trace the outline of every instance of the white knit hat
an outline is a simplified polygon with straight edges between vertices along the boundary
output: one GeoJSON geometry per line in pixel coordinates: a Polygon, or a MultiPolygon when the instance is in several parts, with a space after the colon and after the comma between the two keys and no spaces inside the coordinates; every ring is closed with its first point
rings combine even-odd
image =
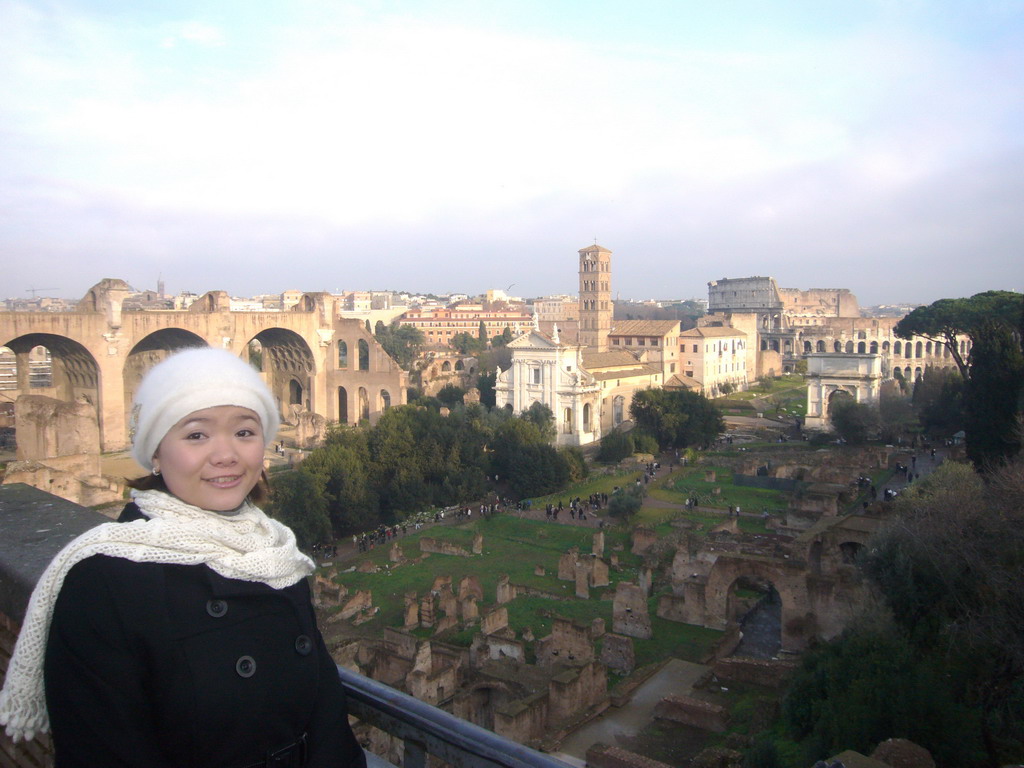
{"type": "Polygon", "coordinates": [[[152,459],[162,439],[175,424],[193,412],[210,407],[232,405],[248,408],[259,416],[266,446],[275,438],[280,421],[277,405],[271,393],[254,368],[226,350],[204,347],[188,349],[171,355],[148,371],[136,392],[129,425],[133,458],[148,471],[153,468],[152,459]]]}

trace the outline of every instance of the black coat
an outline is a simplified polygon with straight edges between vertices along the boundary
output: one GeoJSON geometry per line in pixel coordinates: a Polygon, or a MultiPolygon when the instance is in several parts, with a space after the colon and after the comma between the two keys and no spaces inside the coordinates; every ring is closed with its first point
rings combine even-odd
{"type": "MultiPolygon", "coordinates": [[[[241,768],[262,762],[268,755],[305,738],[306,767],[365,768],[365,759],[348,724],[344,694],[334,664],[317,629],[306,579],[279,591],[264,584],[225,578],[203,565],[188,566],[134,562],[96,554],[71,568],[57,598],[45,659],[46,696],[58,768],[130,766],[140,768],[241,768]]],[[[122,512],[121,521],[144,519],[133,503],[122,512]]]]}

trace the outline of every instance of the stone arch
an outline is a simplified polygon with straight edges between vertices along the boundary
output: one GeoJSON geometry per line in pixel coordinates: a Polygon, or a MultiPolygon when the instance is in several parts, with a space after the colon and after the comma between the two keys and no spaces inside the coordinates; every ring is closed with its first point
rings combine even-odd
{"type": "Polygon", "coordinates": [[[773,339],[770,344],[771,350],[776,352],[780,351],[779,341],[777,339],[773,339]]]}
{"type": "Polygon", "coordinates": [[[177,328],[167,328],[153,332],[136,343],[126,358],[122,373],[124,392],[124,402],[125,414],[130,413],[135,392],[145,373],[168,356],[183,349],[208,346],[205,340],[196,334],[186,330],[177,328]]]}
{"type": "Polygon", "coordinates": [[[80,343],[67,337],[43,333],[33,333],[11,339],[2,345],[12,352],[15,362],[13,379],[10,383],[18,394],[42,394],[68,402],[86,402],[95,408],[100,432],[101,446],[103,437],[103,417],[100,396],[101,381],[98,363],[92,353],[80,343]],[[33,375],[33,352],[41,347],[47,352],[36,361],[41,363],[38,374],[33,375]],[[46,392],[33,391],[42,389],[46,392]]]}
{"type": "Polygon", "coordinates": [[[719,555],[708,575],[705,590],[705,600],[706,612],[704,625],[712,628],[725,629],[729,622],[736,620],[744,602],[736,593],[742,584],[752,582],[771,586],[777,595],[781,610],[780,644],[783,651],[795,651],[803,649],[815,630],[812,622],[807,621],[807,592],[806,577],[801,578],[796,572],[790,572],[785,564],[739,555],[719,555]]]}
{"type": "Polygon", "coordinates": [[[359,417],[360,421],[368,421],[370,416],[369,398],[367,390],[365,387],[359,387],[358,396],[359,394],[359,417]]]}
{"type": "Polygon", "coordinates": [[[882,352],[887,354],[890,350],[890,344],[888,340],[882,342],[882,352]]]}
{"type": "Polygon", "coordinates": [[[804,341],[803,346],[803,352],[806,354],[812,353],[813,349],[812,345],[810,341],[804,341]]]}
{"type": "Polygon", "coordinates": [[[465,370],[465,366],[462,360],[457,360],[455,364],[455,371],[460,372],[465,370]]]}
{"type": "Polygon", "coordinates": [[[847,564],[855,564],[865,549],[865,545],[861,542],[849,541],[840,543],[839,547],[842,563],[847,564]]]}
{"type": "Polygon", "coordinates": [[[563,426],[563,433],[570,434],[573,432],[573,410],[570,406],[564,409],[563,426]]]}
{"type": "Polygon", "coordinates": [[[834,342],[834,352],[839,353],[843,352],[842,351],[842,343],[838,340],[834,342]]]}
{"type": "Polygon", "coordinates": [[[893,345],[892,350],[894,355],[898,356],[902,354],[902,341],[896,341],[893,345]]]}
{"type": "Polygon", "coordinates": [[[879,350],[879,346],[877,341],[871,341],[869,348],[869,354],[878,354],[879,350]]]}
{"type": "Polygon", "coordinates": [[[444,360],[441,365],[441,371],[444,373],[451,372],[452,368],[451,362],[448,360],[444,360]]]}
{"type": "Polygon", "coordinates": [[[347,424],[349,421],[348,406],[348,394],[346,388],[342,386],[338,386],[338,421],[342,424],[347,424]]]}
{"type": "Polygon", "coordinates": [[[850,391],[849,389],[841,387],[837,387],[829,393],[827,400],[827,412],[830,416],[835,406],[842,402],[856,402],[856,390],[850,391]]]}
{"type": "Polygon", "coordinates": [[[848,355],[854,353],[854,345],[852,341],[847,341],[845,347],[845,351],[848,355]]]}
{"type": "Polygon", "coordinates": [[[915,347],[915,357],[920,359],[923,355],[922,353],[923,351],[923,345],[921,341],[917,341],[915,347]]]}
{"type": "Polygon", "coordinates": [[[862,341],[857,343],[857,354],[866,354],[866,343],[862,341]]]}
{"type": "Polygon", "coordinates": [[[816,352],[822,353],[826,353],[826,344],[824,340],[818,340],[816,346],[816,352]]]}
{"type": "Polygon", "coordinates": [[[340,339],[337,344],[337,367],[340,369],[348,369],[348,343],[340,339]]]}
{"type": "MultiPolygon", "coordinates": [[[[314,391],[313,382],[316,371],[316,364],[312,351],[304,338],[292,330],[281,328],[267,328],[252,338],[261,343],[264,351],[263,375],[280,408],[283,404],[300,405],[311,411],[315,411],[315,405],[312,401],[312,395],[314,391]],[[295,402],[294,397],[298,391],[300,395],[300,402],[295,402]]],[[[287,419],[291,414],[281,413],[287,419]]]]}
{"type": "Polygon", "coordinates": [[[380,389],[380,411],[388,410],[391,406],[391,397],[389,392],[385,389],[380,389]]]}
{"type": "Polygon", "coordinates": [[[584,432],[592,432],[592,407],[590,403],[585,403],[583,407],[583,428],[584,432]]]}

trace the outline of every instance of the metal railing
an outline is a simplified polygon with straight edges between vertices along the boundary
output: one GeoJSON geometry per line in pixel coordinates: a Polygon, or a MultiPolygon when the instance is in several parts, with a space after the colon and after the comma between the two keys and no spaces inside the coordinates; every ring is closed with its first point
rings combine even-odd
{"type": "Polygon", "coordinates": [[[404,741],[404,756],[402,768],[426,768],[428,753],[457,768],[567,768],[566,763],[512,741],[362,675],[339,667],[339,674],[347,696],[350,714],[404,741]]]}

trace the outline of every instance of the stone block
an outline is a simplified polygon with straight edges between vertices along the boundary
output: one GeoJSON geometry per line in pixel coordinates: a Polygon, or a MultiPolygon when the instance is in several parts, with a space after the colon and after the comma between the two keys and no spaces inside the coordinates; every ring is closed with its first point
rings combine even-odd
{"type": "Polygon", "coordinates": [[[646,597],[637,585],[626,582],[620,582],[617,587],[613,603],[613,632],[641,639],[649,639],[652,635],[652,629],[647,607],[646,597]]]}

